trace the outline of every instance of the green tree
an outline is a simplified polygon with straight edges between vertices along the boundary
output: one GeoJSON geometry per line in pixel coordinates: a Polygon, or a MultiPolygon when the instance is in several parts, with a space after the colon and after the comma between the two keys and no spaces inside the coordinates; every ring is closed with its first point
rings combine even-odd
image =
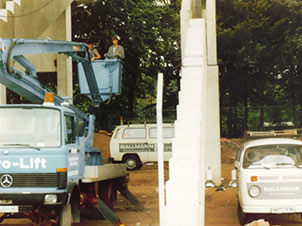
{"type": "Polygon", "coordinates": [[[91,4],[86,4],[72,3],[73,37],[75,41],[80,41],[93,40],[98,45],[98,49],[102,54],[106,53],[111,43],[111,35],[118,34],[121,38],[121,45],[124,46],[126,55],[123,76],[123,80],[122,95],[117,97],[110,105],[102,105],[100,110],[92,107],[76,93],[75,103],[82,105],[83,109],[96,113],[98,119],[97,124],[98,128],[112,129],[113,124],[119,123],[119,116],[127,117],[131,117],[138,112],[148,111],[152,112],[154,109],[154,100],[156,93],[155,83],[158,72],[164,72],[165,82],[164,103],[165,108],[175,108],[177,101],[177,92],[179,88],[180,53],[179,20],[180,0],[174,1],[138,0],[118,0],[114,1],[106,0],[98,0],[91,4]]]}
{"type": "MultiPolygon", "coordinates": [[[[241,136],[243,131],[248,129],[249,121],[249,113],[248,109],[254,106],[259,106],[258,129],[263,129],[263,125],[265,120],[265,106],[287,105],[289,96],[285,89],[288,82],[288,77],[285,82],[283,73],[287,71],[284,62],[293,56],[286,52],[288,43],[287,33],[293,30],[292,20],[297,21],[297,17],[291,12],[291,7],[286,3],[276,0],[232,0],[230,1],[222,0],[217,1],[218,41],[218,53],[220,69],[221,99],[222,107],[228,107],[228,111],[223,111],[222,118],[226,116],[226,126],[222,125],[225,129],[226,136],[241,136]],[[240,115],[243,115],[243,120],[237,120],[240,115]],[[242,121],[239,125],[237,121],[242,121]]],[[[276,111],[273,113],[275,122],[282,120],[282,114],[288,114],[276,111]]],[[[293,37],[291,33],[289,36],[293,37]]]]}

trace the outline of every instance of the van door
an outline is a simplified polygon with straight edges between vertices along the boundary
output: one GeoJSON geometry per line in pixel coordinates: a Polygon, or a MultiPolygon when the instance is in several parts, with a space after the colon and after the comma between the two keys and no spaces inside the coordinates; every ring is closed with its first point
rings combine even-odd
{"type": "Polygon", "coordinates": [[[122,127],[116,127],[114,131],[110,141],[110,157],[117,161],[122,161],[122,157],[123,157],[121,152],[120,151],[119,145],[121,141],[121,136],[123,129],[122,127]]]}
{"type": "MultiPolygon", "coordinates": [[[[164,161],[168,161],[172,156],[172,140],[174,137],[174,127],[170,126],[164,126],[163,129],[163,133],[164,153],[164,161]]],[[[154,150],[149,152],[149,161],[157,161],[158,159],[157,154],[158,156],[157,149],[157,127],[150,127],[149,130],[149,136],[148,143],[150,147],[153,146],[154,146],[154,150]]]]}
{"type": "Polygon", "coordinates": [[[137,154],[142,162],[144,162],[148,161],[148,152],[147,135],[146,128],[144,127],[128,127],[123,130],[122,136],[119,145],[119,149],[123,156],[127,154],[137,154]]]}

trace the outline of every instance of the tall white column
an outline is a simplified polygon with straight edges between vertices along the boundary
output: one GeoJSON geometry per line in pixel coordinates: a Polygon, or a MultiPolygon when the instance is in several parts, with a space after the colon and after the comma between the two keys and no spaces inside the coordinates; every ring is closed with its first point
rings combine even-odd
{"type": "Polygon", "coordinates": [[[6,87],[0,84],[0,104],[6,104],[7,103],[6,92],[6,87]]]}
{"type": "Polygon", "coordinates": [[[66,97],[73,97],[73,89],[72,82],[73,84],[72,71],[72,63],[66,56],[62,54],[58,54],[57,59],[57,88],[58,90],[57,91],[58,95],[66,97]]]}
{"type": "Polygon", "coordinates": [[[203,0],[206,1],[206,9],[204,15],[202,16],[206,18],[206,33],[207,41],[206,45],[207,49],[207,80],[206,84],[207,88],[206,101],[206,138],[205,147],[206,151],[205,162],[206,168],[211,167],[213,175],[213,180],[218,186],[221,181],[221,171],[220,138],[220,119],[219,88],[219,81],[217,61],[217,49],[216,26],[216,1],[212,0],[203,0]]]}
{"type": "Polygon", "coordinates": [[[211,66],[207,65],[206,81],[206,85],[207,89],[206,94],[206,107],[205,109],[206,113],[206,117],[205,124],[206,128],[205,153],[205,168],[211,167],[212,171],[213,180],[217,186],[221,183],[221,162],[220,139],[220,118],[219,114],[220,110],[219,101],[219,85],[218,70],[218,66],[211,66]]]}
{"type": "Polygon", "coordinates": [[[181,18],[181,22],[180,26],[181,30],[181,50],[182,60],[184,57],[184,55],[186,43],[187,35],[189,24],[190,19],[192,19],[192,12],[191,7],[192,9],[192,4],[191,0],[182,0],[182,4],[180,14],[181,18]]]}
{"type": "Polygon", "coordinates": [[[204,226],[204,180],[205,172],[204,168],[205,140],[205,126],[206,116],[205,112],[206,74],[206,47],[205,38],[206,36],[204,19],[191,19],[189,22],[186,45],[183,61],[181,84],[181,90],[179,93],[179,104],[177,108],[177,113],[178,117],[175,123],[175,138],[173,142],[173,156],[169,162],[170,178],[166,185],[165,226],[182,226],[186,225],[195,226],[204,226]]]}
{"type": "MultiPolygon", "coordinates": [[[[73,88],[72,83],[73,85],[72,72],[72,60],[69,56],[69,58],[62,54],[58,54],[57,57],[57,73],[58,95],[62,96],[73,97],[73,88]]],[[[72,37],[71,36],[72,33],[71,28],[71,6],[70,6],[65,10],[63,21],[60,23],[64,23],[65,31],[65,38],[67,41],[71,41],[72,37]]]]}

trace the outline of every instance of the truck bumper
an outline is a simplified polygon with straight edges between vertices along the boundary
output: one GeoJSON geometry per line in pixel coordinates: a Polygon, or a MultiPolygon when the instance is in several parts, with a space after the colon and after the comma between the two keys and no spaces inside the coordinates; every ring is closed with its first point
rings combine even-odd
{"type": "Polygon", "coordinates": [[[59,206],[65,205],[68,201],[68,195],[67,191],[62,193],[53,193],[25,194],[0,194],[0,209],[2,205],[3,206],[18,206],[19,211],[17,212],[31,212],[36,209],[38,208],[49,209],[55,209],[59,206]],[[53,204],[45,204],[44,200],[46,194],[52,194],[57,195],[57,202],[53,204]]]}

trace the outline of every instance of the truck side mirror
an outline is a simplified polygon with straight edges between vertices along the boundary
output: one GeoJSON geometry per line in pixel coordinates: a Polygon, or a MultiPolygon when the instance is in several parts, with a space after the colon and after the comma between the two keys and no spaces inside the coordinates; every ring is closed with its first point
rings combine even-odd
{"type": "Polygon", "coordinates": [[[77,136],[80,137],[84,136],[85,132],[85,124],[83,120],[79,120],[78,122],[77,131],[77,136]]]}
{"type": "Polygon", "coordinates": [[[234,168],[238,170],[240,167],[240,162],[236,160],[234,163],[234,168]]]}

